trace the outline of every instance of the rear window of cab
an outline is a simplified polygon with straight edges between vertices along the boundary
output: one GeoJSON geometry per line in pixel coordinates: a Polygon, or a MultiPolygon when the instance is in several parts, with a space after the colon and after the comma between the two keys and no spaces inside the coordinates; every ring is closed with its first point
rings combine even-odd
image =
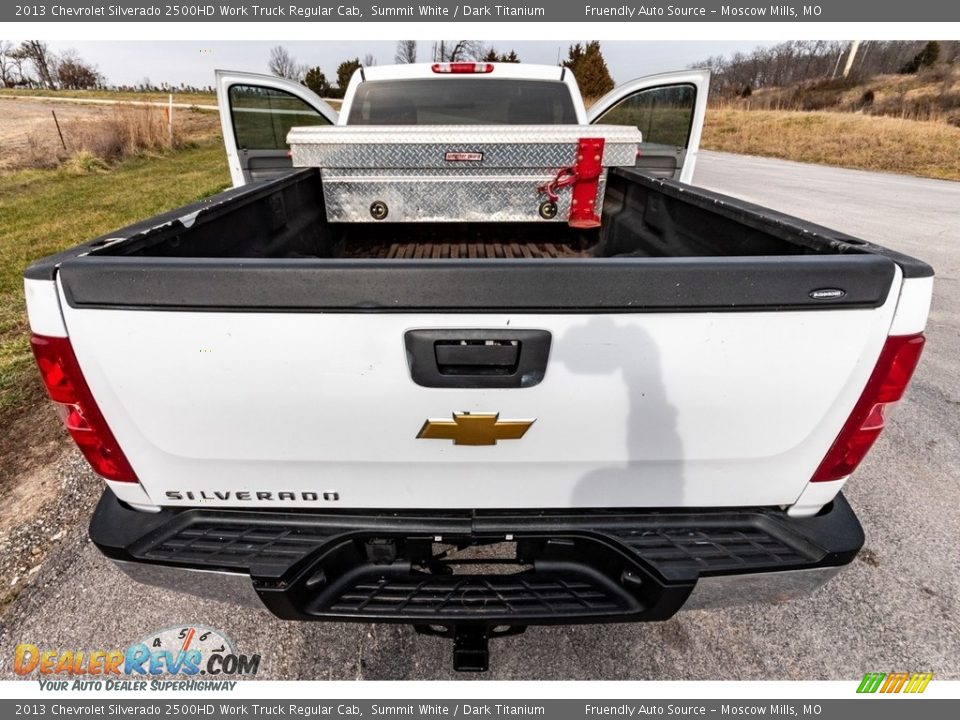
{"type": "Polygon", "coordinates": [[[576,124],[578,120],[568,86],[564,82],[494,78],[457,78],[367,81],[358,86],[347,121],[347,125],[451,125],[502,124],[529,125],[576,124]]]}

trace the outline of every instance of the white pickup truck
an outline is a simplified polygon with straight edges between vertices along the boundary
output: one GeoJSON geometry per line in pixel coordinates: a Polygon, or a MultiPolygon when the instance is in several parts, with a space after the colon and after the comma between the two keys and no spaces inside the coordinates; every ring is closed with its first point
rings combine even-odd
{"type": "Polygon", "coordinates": [[[301,85],[271,77],[225,72],[218,75],[221,118],[235,188],[43,259],[25,270],[25,287],[35,354],[50,395],[80,449],[108,485],[89,527],[99,549],[136,580],[210,597],[262,604],[284,619],[407,623],[454,640],[455,668],[486,669],[489,639],[538,624],[663,620],[682,608],[781,600],[815,589],[856,556],[864,540],[860,525],[840,491],[882,429],[887,408],[902,396],[920,355],[934,274],[926,264],[859,239],[690,185],[705,110],[708,76],[690,70],[630,82],[585,109],[572,74],[557,67],[469,63],[367,68],[354,75],[339,114],[301,85]],[[458,164],[446,183],[395,168],[396,182],[429,194],[466,182],[479,190],[450,222],[399,222],[410,206],[374,202],[361,222],[330,221],[330,182],[367,182],[371,175],[325,175],[326,167],[293,168],[287,138],[323,135],[322,128],[400,138],[377,146],[385,157],[407,141],[458,164]],[[504,130],[591,136],[602,127],[630,125],[644,134],[634,165],[603,168],[595,222],[574,222],[570,168],[541,169],[528,195],[542,217],[520,221],[475,215],[500,171],[462,140],[504,130]],[[459,126],[459,144],[443,145],[459,126]]]}

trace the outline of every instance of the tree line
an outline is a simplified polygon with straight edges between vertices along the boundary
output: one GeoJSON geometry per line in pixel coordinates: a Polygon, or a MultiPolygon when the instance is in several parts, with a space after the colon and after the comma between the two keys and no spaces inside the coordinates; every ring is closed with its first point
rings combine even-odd
{"type": "Polygon", "coordinates": [[[58,53],[52,51],[47,44],[39,40],[25,40],[18,44],[5,40],[0,40],[0,85],[7,88],[23,87],[54,90],[59,89],[88,89],[102,86],[104,79],[97,67],[83,60],[74,49],[58,53]]]}
{"type": "MultiPolygon", "coordinates": [[[[321,67],[301,63],[281,44],[270,49],[267,66],[272,75],[300,82],[322,97],[342,97],[353,74],[358,68],[375,66],[378,62],[372,54],[345,60],[338,65],[333,77],[328,79],[321,67]]],[[[614,84],[603,56],[599,41],[571,44],[566,59],[559,64],[573,71],[584,97],[599,97],[613,88],[614,84]]],[[[440,40],[432,43],[426,57],[428,62],[482,62],[518,63],[522,60],[514,49],[502,53],[494,47],[480,41],[468,40],[440,40]]],[[[416,40],[401,40],[396,45],[393,61],[399,65],[418,62],[419,48],[416,40]]]]}
{"type": "MultiPolygon", "coordinates": [[[[749,52],[737,52],[727,56],[713,56],[690,66],[708,68],[712,71],[711,90],[714,97],[746,96],[758,88],[789,86],[807,82],[836,78],[843,74],[854,47],[853,43],[837,41],[820,41],[805,40],[783,42],[771,47],[759,48],[749,52]]],[[[852,83],[882,74],[915,73],[938,62],[955,63],[960,56],[960,41],[863,41],[854,53],[848,77],[852,83]]]]}
{"type": "MultiPolygon", "coordinates": [[[[109,85],[96,66],[84,60],[72,49],[57,53],[41,40],[27,40],[18,44],[0,39],[0,85],[7,88],[88,89],[107,88],[146,91],[156,90],[192,92],[211,88],[197,88],[183,84],[174,88],[166,83],[155,85],[146,77],[139,85],[118,87],[109,85]]],[[[342,97],[352,75],[359,67],[377,65],[377,60],[372,54],[346,59],[338,65],[333,75],[329,79],[321,67],[301,63],[281,44],[270,49],[267,67],[272,74],[302,83],[323,97],[342,97]]],[[[573,71],[584,97],[598,97],[612,89],[614,84],[597,40],[569,45],[567,57],[559,64],[573,71]]],[[[483,62],[520,63],[521,58],[513,48],[503,52],[484,42],[470,40],[441,40],[432,43],[425,54],[429,62],[483,62]]],[[[393,61],[400,64],[417,62],[421,51],[416,40],[402,40],[397,43],[393,61]]]]}
{"type": "MultiPolygon", "coordinates": [[[[321,67],[301,63],[281,44],[270,49],[267,66],[270,73],[276,76],[300,82],[319,95],[334,98],[342,97],[354,72],[361,67],[370,67],[377,64],[376,58],[371,54],[344,60],[337,67],[333,76],[329,79],[321,67]]],[[[520,58],[514,50],[501,54],[494,48],[477,41],[461,40],[457,41],[440,41],[433,43],[430,52],[430,62],[482,61],[491,62],[520,62],[520,58]]],[[[418,43],[414,40],[402,40],[397,43],[393,59],[398,65],[418,62],[418,43]]]]}

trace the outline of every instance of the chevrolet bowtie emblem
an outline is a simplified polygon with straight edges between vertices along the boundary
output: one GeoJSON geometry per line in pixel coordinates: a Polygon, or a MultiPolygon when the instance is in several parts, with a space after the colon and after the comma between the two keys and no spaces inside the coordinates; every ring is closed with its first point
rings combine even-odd
{"type": "Polygon", "coordinates": [[[521,439],[535,420],[499,420],[499,413],[465,413],[453,413],[453,420],[439,419],[427,419],[418,434],[416,438],[452,440],[455,445],[483,446],[496,444],[498,440],[521,439]]]}

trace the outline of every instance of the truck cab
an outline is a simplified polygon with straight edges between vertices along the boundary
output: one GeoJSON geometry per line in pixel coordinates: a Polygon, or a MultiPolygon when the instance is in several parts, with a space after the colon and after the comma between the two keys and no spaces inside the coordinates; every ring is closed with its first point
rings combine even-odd
{"type": "Polygon", "coordinates": [[[690,183],[693,177],[709,91],[709,71],[693,69],[641,77],[618,86],[586,108],[574,75],[563,67],[505,63],[464,62],[381,66],[357,69],[351,79],[339,111],[300,83],[273,76],[226,71],[217,72],[217,85],[223,136],[234,186],[286,172],[291,166],[286,138],[291,127],[318,125],[502,125],[595,124],[627,125],[639,128],[644,138],[635,166],[654,175],[690,183]]]}

